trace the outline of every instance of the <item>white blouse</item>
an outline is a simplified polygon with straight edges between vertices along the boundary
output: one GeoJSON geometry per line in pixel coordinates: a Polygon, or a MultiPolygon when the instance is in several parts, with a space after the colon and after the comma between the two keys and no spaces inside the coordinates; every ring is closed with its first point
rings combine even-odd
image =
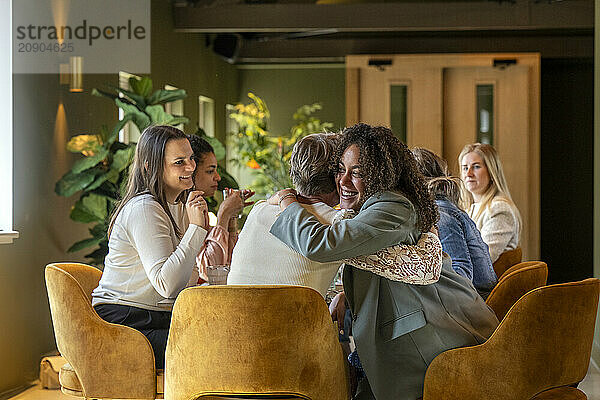
{"type": "Polygon", "coordinates": [[[489,248],[490,256],[492,263],[496,261],[502,253],[508,250],[514,249],[519,245],[520,227],[518,210],[514,206],[504,199],[500,197],[495,197],[487,208],[483,210],[477,219],[474,218],[480,208],[480,203],[474,203],[467,212],[474,221],[481,233],[482,238],[489,248]]]}

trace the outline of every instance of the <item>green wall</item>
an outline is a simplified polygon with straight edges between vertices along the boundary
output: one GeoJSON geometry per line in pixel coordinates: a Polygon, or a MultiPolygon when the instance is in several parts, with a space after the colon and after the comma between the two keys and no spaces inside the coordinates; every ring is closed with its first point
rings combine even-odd
{"type": "MultiPolygon", "coordinates": [[[[291,127],[294,123],[293,114],[300,106],[320,102],[323,108],[316,115],[320,120],[334,123],[333,131],[338,130],[345,126],[345,64],[297,64],[293,65],[279,64],[239,66],[239,102],[247,104],[252,101],[246,96],[250,92],[256,94],[266,102],[271,115],[269,129],[273,135],[282,136],[289,135],[291,127]]],[[[240,168],[229,162],[227,169],[236,178],[242,187],[249,187],[254,179],[247,167],[240,168]]]]}
{"type": "MultiPolygon", "coordinates": [[[[65,250],[75,241],[85,237],[87,226],[69,221],[68,214],[74,198],[65,199],[54,195],[54,184],[79,156],[65,152],[64,147],[69,138],[76,134],[94,132],[103,124],[112,125],[117,121],[116,109],[108,99],[94,97],[89,94],[91,88],[118,84],[118,75],[83,75],[85,93],[68,93],[68,87],[59,85],[59,75],[15,75],[14,80],[14,227],[21,235],[13,244],[0,245],[0,324],[0,396],[37,378],[40,356],[55,349],[55,345],[44,280],[44,266],[50,262],[65,261],[83,261],[85,251],[68,255],[65,250]]],[[[157,87],[168,83],[187,90],[189,95],[184,104],[185,113],[191,118],[191,123],[184,128],[188,132],[194,132],[198,117],[198,95],[204,95],[215,99],[217,114],[217,134],[224,135],[224,104],[236,102],[239,95],[236,69],[218,58],[204,47],[204,36],[173,33],[171,2],[160,0],[152,0],[152,20],[151,75],[157,87]]]]}
{"type": "Polygon", "coordinates": [[[243,67],[239,69],[240,82],[239,101],[245,103],[251,102],[246,93],[252,92],[262,98],[266,103],[271,113],[270,130],[276,135],[289,135],[289,129],[293,124],[293,114],[300,105],[320,102],[323,108],[318,115],[322,121],[328,121],[334,123],[334,129],[339,129],[345,126],[345,64],[327,65],[316,65],[278,65],[243,67]]]}

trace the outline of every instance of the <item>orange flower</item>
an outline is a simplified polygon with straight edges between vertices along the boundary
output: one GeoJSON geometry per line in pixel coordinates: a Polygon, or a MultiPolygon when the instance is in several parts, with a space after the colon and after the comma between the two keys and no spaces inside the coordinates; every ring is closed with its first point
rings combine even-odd
{"type": "Polygon", "coordinates": [[[255,161],[257,160],[252,159],[246,163],[247,166],[253,169],[259,169],[260,167],[260,165],[255,161]]]}

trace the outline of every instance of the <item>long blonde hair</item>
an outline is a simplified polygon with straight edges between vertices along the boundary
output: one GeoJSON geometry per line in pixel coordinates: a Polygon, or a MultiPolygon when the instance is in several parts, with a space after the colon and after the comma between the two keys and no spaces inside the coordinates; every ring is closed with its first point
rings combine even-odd
{"type": "MultiPolygon", "coordinates": [[[[473,143],[464,146],[458,158],[458,162],[462,177],[462,159],[469,153],[473,152],[481,157],[487,169],[490,178],[490,182],[481,199],[479,208],[476,214],[472,218],[476,221],[484,210],[489,207],[493,199],[497,197],[501,200],[503,200],[510,204],[514,210],[518,218],[520,227],[522,224],[521,216],[510,194],[500,159],[496,150],[492,145],[479,143],[473,143]]],[[[463,209],[468,212],[474,201],[473,195],[463,186],[463,209]]]]}

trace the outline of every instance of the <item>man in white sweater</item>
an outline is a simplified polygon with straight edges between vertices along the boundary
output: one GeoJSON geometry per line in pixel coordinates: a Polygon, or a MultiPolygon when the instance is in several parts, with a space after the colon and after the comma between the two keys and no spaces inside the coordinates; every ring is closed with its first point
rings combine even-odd
{"type": "MultiPolygon", "coordinates": [[[[254,206],[245,223],[232,254],[231,267],[227,284],[284,284],[308,286],[318,291],[324,296],[339,268],[341,261],[322,263],[312,261],[296,252],[274,236],[268,232],[281,211],[277,205],[270,205],[264,200],[254,206]]],[[[295,145],[290,161],[290,175],[296,188],[298,201],[305,209],[314,215],[324,224],[331,224],[338,210],[332,209],[339,201],[333,174],[330,168],[330,160],[336,148],[336,134],[313,134],[303,138],[295,145]]]]}

